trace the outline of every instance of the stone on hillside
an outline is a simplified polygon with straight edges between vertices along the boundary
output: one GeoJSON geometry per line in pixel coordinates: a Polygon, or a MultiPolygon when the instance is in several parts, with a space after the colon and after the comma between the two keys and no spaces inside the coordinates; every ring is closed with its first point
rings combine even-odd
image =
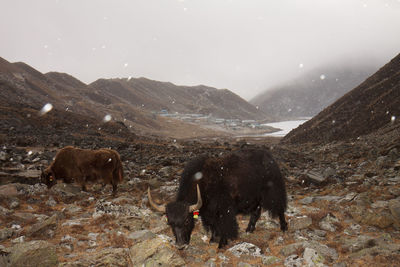
{"type": "Polygon", "coordinates": [[[14,233],[14,230],[9,228],[5,228],[0,230],[0,242],[12,237],[14,233]]]}
{"type": "Polygon", "coordinates": [[[378,211],[380,212],[370,210],[365,208],[366,207],[358,206],[352,206],[349,208],[349,212],[355,221],[361,224],[364,224],[377,227],[383,229],[388,227],[394,223],[394,219],[392,215],[386,210],[378,211]]]}
{"type": "Polygon", "coordinates": [[[306,266],[311,267],[321,267],[328,266],[324,264],[325,258],[322,256],[315,250],[311,248],[305,248],[303,255],[304,263],[305,261],[306,266]]]}
{"type": "Polygon", "coordinates": [[[58,267],[72,267],[95,266],[111,266],[120,267],[131,266],[129,260],[128,249],[120,248],[105,248],[107,249],[102,249],[98,251],[93,251],[88,253],[77,261],[73,262],[68,262],[59,264],[58,267]]]}
{"type": "Polygon", "coordinates": [[[394,200],[389,201],[389,209],[393,217],[396,224],[400,224],[400,200],[396,199],[394,200]]]}
{"type": "Polygon", "coordinates": [[[32,225],[32,227],[27,230],[27,236],[35,236],[40,235],[46,233],[50,230],[54,230],[57,226],[57,215],[54,215],[49,218],[45,220],[32,225]]]}
{"type": "Polygon", "coordinates": [[[330,214],[327,215],[327,216],[322,219],[319,223],[319,225],[321,229],[327,231],[334,232],[336,231],[336,227],[334,224],[334,223],[338,223],[339,221],[336,217],[330,214]]]}
{"type": "Polygon", "coordinates": [[[228,249],[229,253],[230,252],[237,257],[239,257],[243,255],[247,255],[257,257],[261,257],[261,249],[255,245],[250,243],[244,242],[242,242],[228,249]]]}
{"type": "Polygon", "coordinates": [[[303,243],[301,242],[296,242],[298,243],[293,243],[283,247],[280,251],[280,254],[284,256],[288,256],[296,253],[298,250],[303,248],[303,243]]]}
{"type": "Polygon", "coordinates": [[[310,248],[315,250],[326,259],[330,261],[334,261],[338,259],[339,256],[338,255],[337,251],[333,248],[328,247],[328,246],[315,241],[306,241],[303,243],[303,247],[306,248],[310,248]]]}
{"type": "Polygon", "coordinates": [[[8,209],[3,207],[3,206],[0,205],[0,216],[4,216],[3,217],[10,215],[12,212],[12,211],[8,209]]]}
{"type": "Polygon", "coordinates": [[[312,218],[305,216],[301,216],[303,217],[296,217],[289,220],[289,230],[292,231],[304,229],[308,227],[312,224],[312,218]]]}
{"type": "Polygon", "coordinates": [[[363,236],[359,236],[356,238],[342,238],[341,240],[342,248],[347,251],[354,253],[366,248],[369,248],[377,245],[377,242],[376,242],[374,237],[367,236],[365,235],[361,235],[363,236]]]}
{"type": "Polygon", "coordinates": [[[288,257],[284,260],[284,266],[287,267],[300,267],[304,266],[304,262],[303,258],[302,258],[297,255],[292,255],[288,257]]]}
{"type": "Polygon", "coordinates": [[[64,202],[67,202],[72,200],[76,197],[82,195],[81,190],[82,189],[78,186],[73,184],[59,183],[50,188],[50,192],[53,194],[60,196],[64,202]]]}
{"type": "Polygon", "coordinates": [[[21,243],[15,245],[11,248],[9,258],[10,266],[26,267],[31,266],[39,266],[44,267],[57,266],[58,262],[56,251],[56,247],[45,241],[40,240],[36,241],[33,241],[21,243]]]}
{"type": "Polygon", "coordinates": [[[175,248],[162,236],[158,235],[157,237],[143,241],[132,246],[129,250],[129,255],[132,262],[133,266],[183,266],[187,264],[185,262],[177,252],[175,248]]]}
{"type": "Polygon", "coordinates": [[[134,232],[131,233],[127,236],[128,238],[136,241],[137,242],[138,242],[154,238],[156,235],[152,232],[148,230],[142,230],[134,232]]]}
{"type": "Polygon", "coordinates": [[[313,171],[308,171],[306,174],[306,178],[308,182],[316,184],[321,184],[327,181],[327,177],[325,177],[321,174],[319,172],[313,171]]]}
{"type": "Polygon", "coordinates": [[[14,197],[19,195],[17,188],[15,184],[8,184],[0,186],[0,197],[14,197]]]}
{"type": "Polygon", "coordinates": [[[263,256],[262,259],[262,264],[265,265],[269,265],[276,264],[282,261],[281,260],[281,259],[277,257],[273,256],[263,256]]]}
{"type": "Polygon", "coordinates": [[[304,205],[308,205],[312,203],[313,203],[315,198],[313,197],[306,197],[302,199],[298,202],[304,205]]]}

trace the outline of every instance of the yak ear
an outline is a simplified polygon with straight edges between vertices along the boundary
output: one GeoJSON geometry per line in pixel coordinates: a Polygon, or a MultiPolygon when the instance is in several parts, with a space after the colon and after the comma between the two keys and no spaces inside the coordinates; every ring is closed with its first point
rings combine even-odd
{"type": "Polygon", "coordinates": [[[200,191],[199,186],[197,183],[197,203],[193,205],[192,204],[189,208],[189,212],[192,212],[200,209],[202,205],[202,200],[200,191]]]}
{"type": "Polygon", "coordinates": [[[155,203],[152,199],[150,191],[150,189],[148,186],[148,199],[151,206],[158,211],[164,213],[166,212],[166,206],[164,205],[159,205],[155,203]]]}

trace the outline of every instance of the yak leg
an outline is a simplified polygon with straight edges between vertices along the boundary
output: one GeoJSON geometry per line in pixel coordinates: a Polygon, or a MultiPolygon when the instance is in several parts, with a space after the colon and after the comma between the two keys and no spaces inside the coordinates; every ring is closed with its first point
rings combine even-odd
{"type": "MultiPolygon", "coordinates": [[[[231,213],[221,214],[220,215],[218,219],[216,233],[220,238],[218,248],[221,248],[228,244],[228,239],[233,239],[237,238],[238,232],[238,225],[236,219],[236,214],[233,213],[235,212],[229,212],[231,213]]],[[[226,210],[233,210],[232,208],[226,210]]]]}
{"type": "Polygon", "coordinates": [[[279,215],[280,225],[280,229],[284,232],[288,230],[288,228],[285,218],[283,210],[282,213],[281,211],[279,215]]]}
{"type": "Polygon", "coordinates": [[[255,229],[255,225],[257,221],[260,217],[261,213],[261,205],[257,206],[255,210],[251,213],[250,219],[247,227],[246,232],[248,232],[252,233],[255,229]]]}
{"type": "Polygon", "coordinates": [[[112,195],[115,196],[116,194],[117,188],[117,184],[113,179],[112,182],[112,188],[113,186],[112,195]]]}
{"type": "Polygon", "coordinates": [[[218,239],[219,239],[219,235],[217,233],[213,228],[211,231],[211,236],[210,243],[214,243],[219,242],[218,239]]]}

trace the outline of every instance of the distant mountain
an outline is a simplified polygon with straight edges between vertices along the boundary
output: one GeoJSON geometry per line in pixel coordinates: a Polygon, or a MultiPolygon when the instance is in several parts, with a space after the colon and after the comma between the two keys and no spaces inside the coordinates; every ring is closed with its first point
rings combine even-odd
{"type": "Polygon", "coordinates": [[[159,112],[163,110],[173,113],[199,113],[227,119],[235,118],[240,119],[267,119],[266,115],[255,107],[237,95],[226,89],[217,89],[203,85],[195,86],[178,86],[168,82],[163,82],[155,81],[144,78],[130,79],[100,79],[89,85],[102,95],[106,95],[118,99],[119,103],[124,103],[146,110],[153,112],[159,112]]]}
{"type": "Polygon", "coordinates": [[[305,74],[293,80],[281,85],[267,90],[263,93],[250,100],[253,105],[257,106],[266,113],[272,116],[276,116],[282,120],[303,117],[312,117],[366,79],[376,70],[376,67],[367,64],[357,65],[344,64],[342,65],[332,65],[316,69],[305,74]]]}
{"type": "Polygon", "coordinates": [[[256,108],[228,90],[221,90],[204,86],[189,87],[185,86],[177,86],[170,83],[152,81],[144,78],[134,79],[101,79],[89,85],[82,82],[68,74],[53,72],[43,74],[23,62],[12,63],[0,58],[0,140],[5,136],[11,136],[10,129],[17,130],[22,130],[28,135],[30,130],[35,135],[51,134],[54,130],[51,126],[57,126],[59,131],[70,132],[74,134],[90,131],[94,134],[104,135],[133,132],[139,135],[169,136],[173,131],[174,136],[185,136],[185,131],[190,131],[191,135],[203,132],[204,136],[213,131],[203,129],[181,122],[176,122],[157,116],[156,113],[163,110],[173,113],[200,113],[225,118],[254,119],[264,119],[266,116],[256,108]],[[52,104],[53,110],[44,116],[40,116],[39,112],[46,103],[52,104]],[[106,115],[111,115],[111,121],[105,123],[104,119],[106,115]],[[107,127],[112,130],[104,132],[107,127]]]}
{"type": "Polygon", "coordinates": [[[399,126],[400,120],[400,53],[384,66],[362,83],[339,99],[310,120],[293,130],[285,136],[282,142],[298,143],[311,142],[328,142],[338,140],[350,139],[371,133],[379,129],[386,127],[391,128],[399,126]]]}

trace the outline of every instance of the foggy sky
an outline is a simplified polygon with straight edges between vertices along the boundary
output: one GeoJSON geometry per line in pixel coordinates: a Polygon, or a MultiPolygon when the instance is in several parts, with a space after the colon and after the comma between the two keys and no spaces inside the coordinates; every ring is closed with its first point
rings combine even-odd
{"type": "Polygon", "coordinates": [[[381,66],[400,52],[400,0],[177,0],[1,0],[0,33],[0,56],[11,62],[22,61],[44,73],[51,71],[66,72],[86,83],[90,83],[100,78],[133,77],[146,77],[153,80],[168,81],[180,85],[195,85],[202,84],[219,88],[226,88],[248,99],[270,87],[299,75],[303,72],[334,61],[353,62],[367,60],[381,66]]]}

